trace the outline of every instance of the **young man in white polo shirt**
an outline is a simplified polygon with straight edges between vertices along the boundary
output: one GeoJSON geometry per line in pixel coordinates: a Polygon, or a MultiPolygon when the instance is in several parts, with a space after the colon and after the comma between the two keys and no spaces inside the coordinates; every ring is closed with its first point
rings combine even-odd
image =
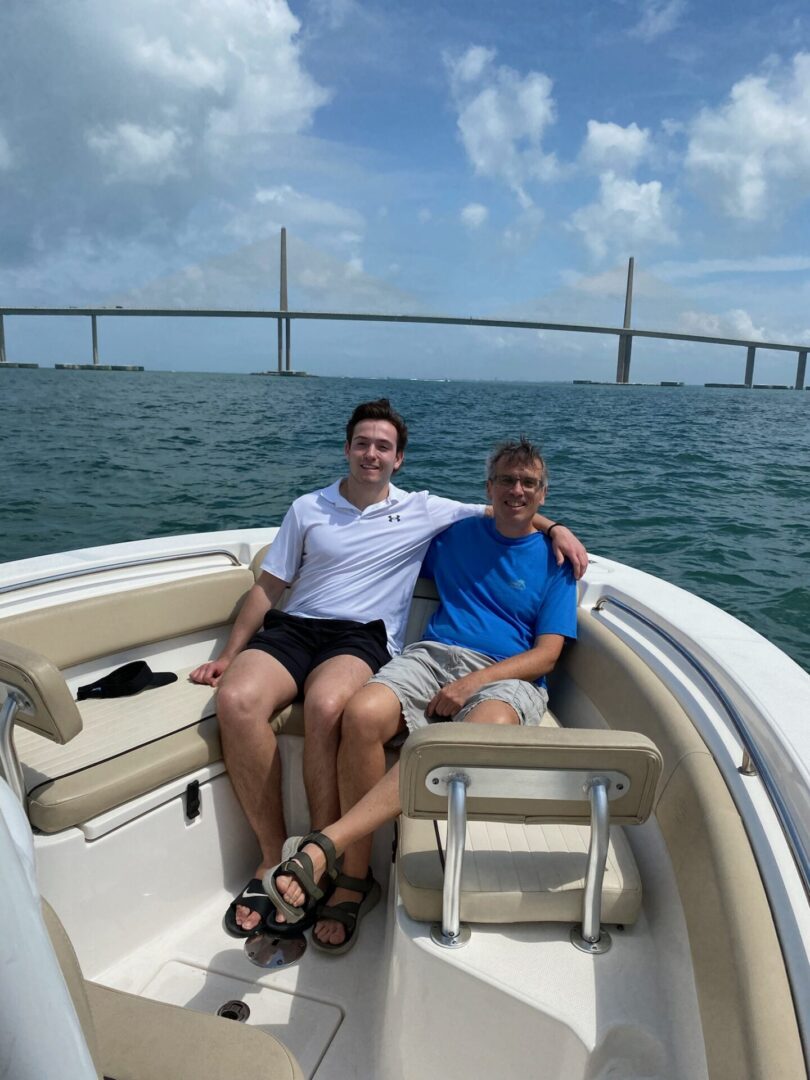
{"type": "MultiPolygon", "coordinates": [[[[345,450],[349,474],[331,486],[294,501],[265,560],[259,580],[247,596],[221,656],[190,673],[193,681],[218,686],[217,707],[224,756],[234,789],[259,842],[262,859],[255,876],[230,905],[225,917],[225,928],[235,936],[247,936],[265,923],[275,925],[275,908],[259,883],[264,872],[279,861],[285,834],[277,744],[267,719],[304,693],[304,778],[313,827],[321,827],[339,816],[336,764],[341,715],[348,700],[390,657],[401,650],[410,597],[424,555],[432,538],[457,520],[485,512],[485,507],[459,503],[423,492],[407,493],[389,482],[403,462],[408,427],[386,399],[358,405],[348,423],[345,450]],[[282,612],[276,608],[288,584],[291,588],[282,612]]],[[[553,538],[559,559],[569,556],[579,577],[587,564],[587,556],[574,535],[560,525],[553,538]]],[[[547,533],[554,523],[538,517],[534,524],[547,533]]]]}

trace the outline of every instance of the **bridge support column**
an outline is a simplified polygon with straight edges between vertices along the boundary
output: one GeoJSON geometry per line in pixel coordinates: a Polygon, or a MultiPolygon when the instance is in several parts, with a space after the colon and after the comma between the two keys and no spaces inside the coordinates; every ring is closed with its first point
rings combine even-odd
{"type": "MultiPolygon", "coordinates": [[[[622,334],[619,339],[616,380],[617,384],[626,384],[629,380],[630,363],[632,347],[632,334],[622,334]]],[[[628,263],[626,294],[623,327],[629,329],[631,322],[633,285],[634,258],[630,257],[628,263]]]]}
{"type": "MultiPolygon", "coordinates": [[[[288,308],[287,248],[287,240],[286,227],[281,228],[280,250],[280,310],[286,312],[288,308]]],[[[285,318],[284,323],[285,351],[285,372],[291,372],[291,361],[290,318],[285,318]]],[[[279,374],[282,370],[282,360],[281,353],[282,331],[281,319],[279,322],[279,374]]]]}
{"type": "Polygon", "coordinates": [[[745,376],[745,386],[750,389],[753,385],[754,367],[756,350],[756,346],[749,346],[747,349],[747,354],[745,376]]]}
{"type": "MultiPolygon", "coordinates": [[[[807,357],[808,350],[799,350],[798,357],[796,378],[795,385],[795,389],[800,390],[804,389],[805,378],[807,357]]],[[[0,335],[0,347],[2,344],[2,338],[0,335]]]]}

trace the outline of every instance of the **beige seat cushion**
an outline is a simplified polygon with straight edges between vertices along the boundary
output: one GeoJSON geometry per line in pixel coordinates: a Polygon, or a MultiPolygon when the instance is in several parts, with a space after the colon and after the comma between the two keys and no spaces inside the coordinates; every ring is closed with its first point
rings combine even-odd
{"type": "MultiPolygon", "coordinates": [[[[578,922],[581,918],[590,831],[589,826],[522,824],[468,821],[461,884],[461,918],[467,922],[494,923],[547,921],[552,922],[578,922]]],[[[441,921],[443,872],[439,857],[433,821],[402,818],[398,866],[398,887],[408,914],[420,921],[441,921]]],[[[631,924],[637,918],[642,902],[641,880],[630,848],[621,828],[612,828],[603,888],[602,922],[631,924]]],[[[442,848],[446,845],[446,822],[438,822],[442,848]]]]}
{"type": "MultiPolygon", "coordinates": [[[[22,765],[31,824],[49,834],[80,823],[166,783],[222,759],[216,714],[215,696],[210,687],[189,683],[187,669],[178,672],[178,682],[130,697],[77,702],[83,725],[82,731],[65,745],[57,744],[29,730],[14,726],[14,743],[22,765]]],[[[301,730],[301,707],[297,703],[276,714],[272,721],[273,729],[296,733],[301,730]]]]}
{"type": "Polygon", "coordinates": [[[241,1076],[267,1080],[302,1080],[301,1070],[287,1048],[273,1036],[255,1028],[108,988],[84,979],[73,947],[60,921],[48,903],[43,901],[43,917],[99,1077],[110,1077],[116,1080],[213,1080],[241,1076]]]}
{"type": "Polygon", "coordinates": [[[303,1075],[296,1061],[284,1045],[271,1035],[248,1025],[135,996],[88,982],[86,988],[98,1044],[98,1052],[105,1075],[121,1080],[221,1080],[232,1077],[244,1077],[253,1080],[303,1080],[303,1075]]]}

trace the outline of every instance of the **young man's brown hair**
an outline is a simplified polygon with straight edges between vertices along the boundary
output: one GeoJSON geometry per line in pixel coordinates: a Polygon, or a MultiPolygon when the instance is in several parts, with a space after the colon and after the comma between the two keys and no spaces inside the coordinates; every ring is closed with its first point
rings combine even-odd
{"type": "Polygon", "coordinates": [[[346,431],[346,442],[351,444],[356,424],[366,420],[375,420],[386,421],[392,424],[397,432],[397,452],[403,453],[407,444],[408,432],[406,423],[402,416],[392,407],[388,398],[381,398],[376,400],[359,404],[354,410],[347,424],[346,431]]]}

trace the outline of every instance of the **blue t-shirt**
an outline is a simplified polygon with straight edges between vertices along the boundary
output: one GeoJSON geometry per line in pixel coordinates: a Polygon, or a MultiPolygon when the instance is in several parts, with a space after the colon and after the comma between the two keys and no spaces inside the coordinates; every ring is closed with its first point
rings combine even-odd
{"type": "Polygon", "coordinates": [[[497,662],[533,648],[537,635],[557,634],[576,639],[576,588],[570,563],[557,566],[551,544],[543,534],[536,532],[521,538],[509,538],[500,534],[491,518],[475,517],[456,523],[434,539],[423,563],[423,574],[434,579],[441,603],[429,622],[422,638],[481,652],[497,662]]]}

